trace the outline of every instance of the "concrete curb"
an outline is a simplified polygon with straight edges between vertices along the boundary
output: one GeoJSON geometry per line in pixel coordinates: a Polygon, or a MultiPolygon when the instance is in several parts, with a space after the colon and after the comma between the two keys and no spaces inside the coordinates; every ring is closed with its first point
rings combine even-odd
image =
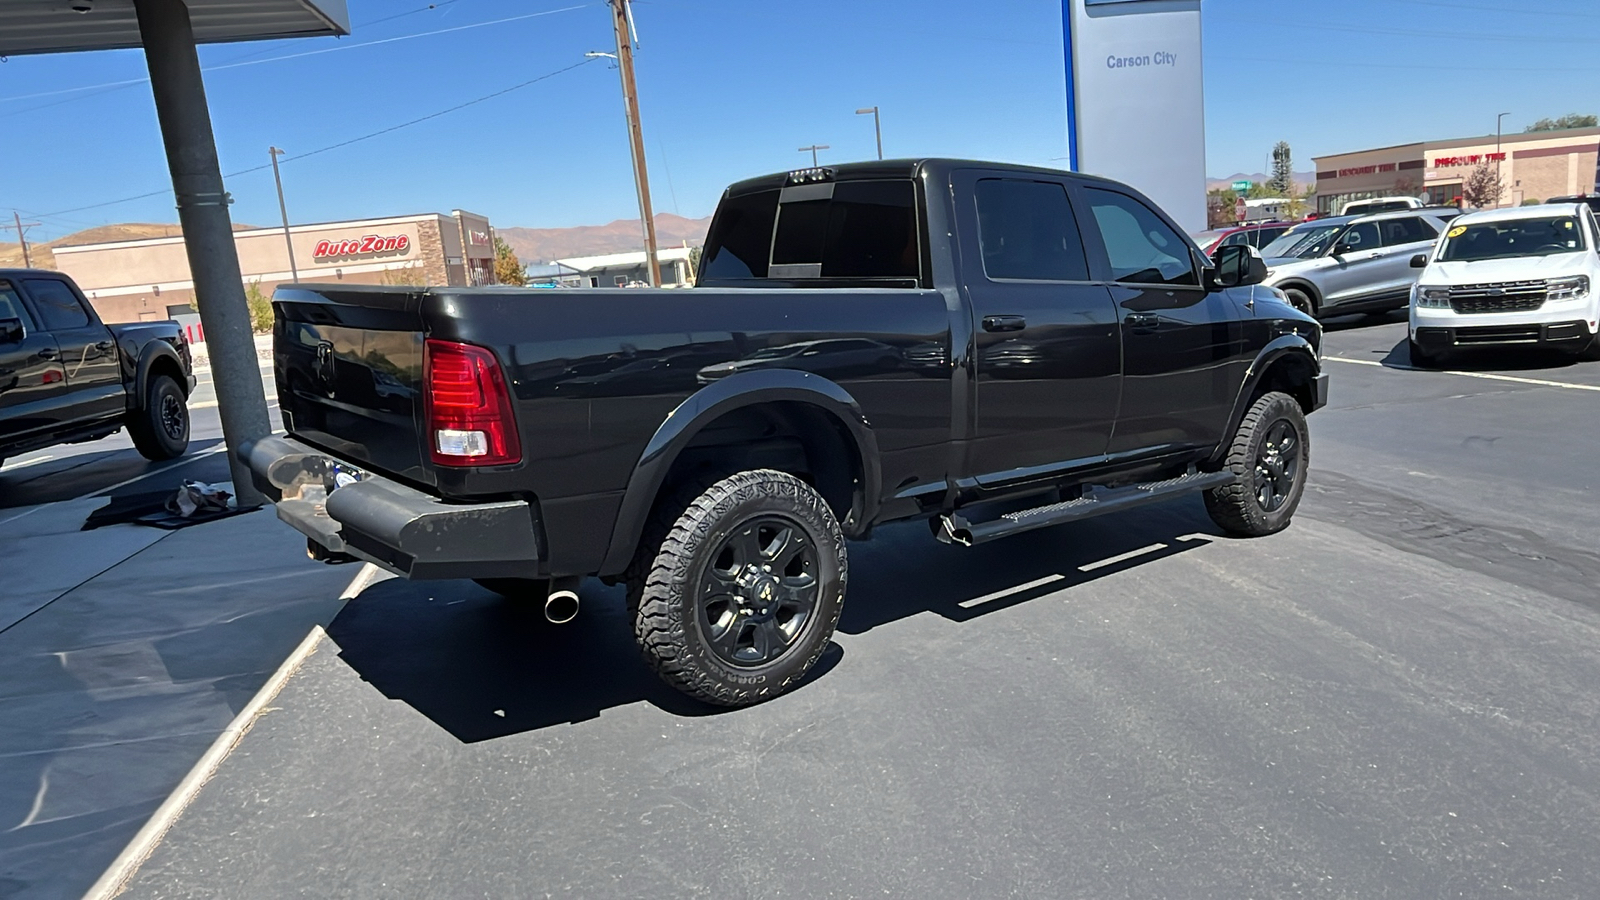
{"type": "MultiPolygon", "coordinates": [[[[326,634],[322,626],[316,625],[241,711],[234,718],[180,783],[84,896],[84,900],[108,900],[121,893],[195,797],[295,673],[314,652],[326,634]]],[[[340,600],[349,600],[363,591],[381,571],[369,563],[364,565],[341,595],[340,600]]]]}

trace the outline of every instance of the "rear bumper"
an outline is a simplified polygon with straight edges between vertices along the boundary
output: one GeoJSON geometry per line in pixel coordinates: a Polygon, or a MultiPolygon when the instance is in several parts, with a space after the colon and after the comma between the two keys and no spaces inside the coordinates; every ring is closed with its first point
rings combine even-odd
{"type": "Polygon", "coordinates": [[[536,506],[525,501],[454,504],[359,468],[291,438],[271,437],[243,446],[238,454],[250,467],[255,486],[275,502],[279,518],[331,553],[343,553],[371,562],[409,579],[432,579],[540,576],[540,560],[536,506]],[[336,488],[334,473],[348,473],[361,479],[336,488]]]}
{"type": "Polygon", "coordinates": [[[1414,339],[1423,349],[1442,350],[1480,346],[1530,345],[1565,348],[1575,350],[1582,349],[1593,337],[1585,320],[1568,321],[1506,325],[1451,327],[1435,327],[1420,325],[1414,328],[1414,339]]]}

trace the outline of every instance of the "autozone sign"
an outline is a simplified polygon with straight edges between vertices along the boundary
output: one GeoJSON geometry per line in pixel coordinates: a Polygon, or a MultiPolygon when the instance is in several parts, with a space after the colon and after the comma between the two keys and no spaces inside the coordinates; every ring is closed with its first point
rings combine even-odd
{"type": "Polygon", "coordinates": [[[321,240],[315,246],[312,254],[314,259],[326,259],[375,254],[387,252],[406,252],[410,246],[409,235],[380,235],[372,234],[358,238],[333,241],[321,240]]]}

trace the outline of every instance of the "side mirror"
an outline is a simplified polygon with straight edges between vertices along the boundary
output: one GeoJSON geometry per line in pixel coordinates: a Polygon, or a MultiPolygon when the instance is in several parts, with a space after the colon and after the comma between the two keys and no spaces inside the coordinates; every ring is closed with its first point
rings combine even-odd
{"type": "Polygon", "coordinates": [[[1216,254],[1212,280],[1216,288],[1227,288],[1260,284],[1267,278],[1268,270],[1266,263],[1256,248],[1245,245],[1232,245],[1219,248],[1216,254]]]}
{"type": "Polygon", "coordinates": [[[26,335],[25,327],[19,318],[13,317],[9,318],[0,318],[0,343],[20,343],[25,339],[26,335]]]}
{"type": "Polygon", "coordinates": [[[1428,261],[1427,254],[1415,254],[1410,261],[1410,267],[1418,269],[1426,268],[1428,261]]]}

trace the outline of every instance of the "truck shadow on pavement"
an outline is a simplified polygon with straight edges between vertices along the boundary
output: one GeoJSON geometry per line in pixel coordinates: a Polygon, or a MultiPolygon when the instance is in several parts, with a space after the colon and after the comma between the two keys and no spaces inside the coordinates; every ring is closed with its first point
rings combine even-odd
{"type": "MultiPolygon", "coordinates": [[[[0,472],[0,510],[57,502],[84,496],[115,487],[131,479],[170,469],[179,469],[168,478],[174,488],[185,478],[207,481],[230,481],[227,457],[220,453],[203,460],[193,459],[197,454],[216,446],[221,439],[193,440],[186,455],[175,460],[158,463],[148,461],[131,448],[100,450],[72,454],[29,465],[9,465],[0,472]]],[[[127,486],[126,491],[149,491],[152,483],[162,487],[166,484],[153,476],[139,484],[127,486]]]]}
{"type": "MultiPolygon", "coordinates": [[[[605,710],[644,701],[677,716],[702,716],[725,711],[682,695],[662,682],[640,659],[626,615],[622,589],[587,579],[581,590],[582,614],[567,626],[550,625],[536,606],[508,601],[467,581],[415,582],[393,579],[377,583],[349,602],[326,629],[344,663],[385,696],[405,703],[465,744],[596,718],[605,710]]],[[[969,549],[936,544],[922,521],[881,528],[873,541],[852,544],[850,589],[839,632],[855,635],[927,611],[960,623],[1210,543],[1218,533],[1194,497],[1139,512],[1052,528],[969,549]]],[[[833,643],[799,689],[826,676],[843,658],[844,650],[833,643]]]]}

